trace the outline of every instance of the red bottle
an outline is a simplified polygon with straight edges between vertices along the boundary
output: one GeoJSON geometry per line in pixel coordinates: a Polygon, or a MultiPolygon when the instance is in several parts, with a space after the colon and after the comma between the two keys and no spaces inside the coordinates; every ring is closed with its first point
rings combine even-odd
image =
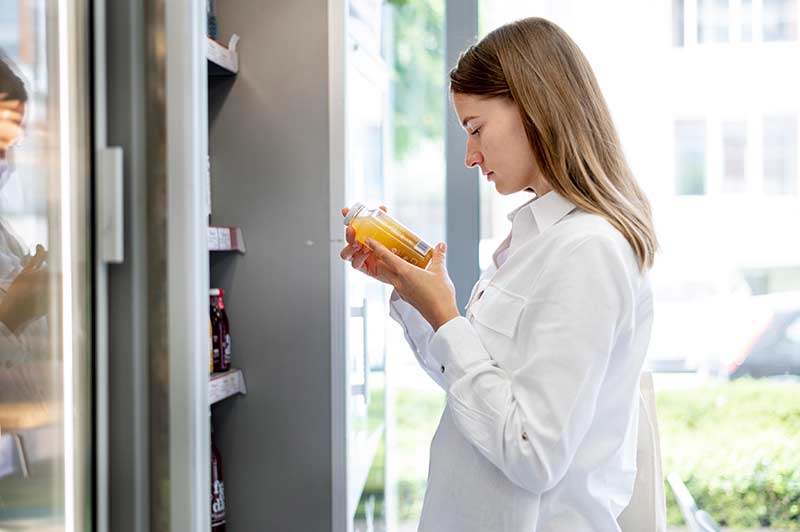
{"type": "Polygon", "coordinates": [[[221,458],[219,452],[214,443],[213,438],[213,429],[212,427],[211,451],[211,532],[225,532],[226,528],[226,524],[225,497],[221,458]]]}
{"type": "Polygon", "coordinates": [[[212,327],[212,346],[215,372],[228,371],[231,366],[231,338],[228,318],[224,304],[224,293],[223,289],[212,288],[210,291],[211,304],[210,308],[212,327]]]}

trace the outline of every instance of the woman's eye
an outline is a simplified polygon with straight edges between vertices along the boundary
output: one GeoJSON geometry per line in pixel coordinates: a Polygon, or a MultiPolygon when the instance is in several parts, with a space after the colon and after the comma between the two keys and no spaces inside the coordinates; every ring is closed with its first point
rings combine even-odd
{"type": "Polygon", "coordinates": [[[473,131],[469,134],[474,135],[475,135],[479,133],[481,129],[480,126],[473,131]]]}

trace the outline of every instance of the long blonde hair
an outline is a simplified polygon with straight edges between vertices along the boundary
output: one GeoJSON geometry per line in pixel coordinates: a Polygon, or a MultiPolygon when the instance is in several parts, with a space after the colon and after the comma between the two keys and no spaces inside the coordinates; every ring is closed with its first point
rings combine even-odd
{"type": "Polygon", "coordinates": [[[636,253],[641,269],[651,268],[658,245],[653,226],[650,203],[637,183],[626,161],[607,105],[588,61],[573,40],[556,24],[541,18],[528,18],[499,27],[462,53],[455,68],[450,71],[450,92],[487,97],[505,97],[515,102],[520,110],[528,140],[540,169],[552,188],[582,209],[602,216],[623,234],[636,253]]]}

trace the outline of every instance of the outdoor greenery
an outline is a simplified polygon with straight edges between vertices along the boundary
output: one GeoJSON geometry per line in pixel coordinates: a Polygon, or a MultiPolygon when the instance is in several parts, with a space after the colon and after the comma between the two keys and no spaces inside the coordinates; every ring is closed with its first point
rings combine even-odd
{"type": "MultiPolygon", "coordinates": [[[[786,530],[800,530],[800,384],[742,380],[685,390],[664,391],[657,394],[657,402],[665,472],[678,471],[700,507],[706,510],[724,526],[736,529],[772,528],[786,530]]],[[[424,494],[426,469],[418,465],[418,458],[428,446],[443,407],[442,394],[405,389],[398,392],[396,406],[398,443],[393,456],[400,477],[398,481],[399,511],[401,519],[415,519],[419,514],[424,494]]],[[[681,526],[683,522],[667,485],[668,513],[670,524],[681,526]]]]}
{"type": "Polygon", "coordinates": [[[440,141],[444,136],[445,77],[443,49],[444,0],[394,0],[393,27],[393,70],[392,75],[394,156],[396,160],[403,160],[426,140],[440,141]]]}
{"type": "MultiPolygon", "coordinates": [[[[661,392],[657,396],[657,403],[665,474],[676,470],[682,478],[698,504],[724,526],[743,529],[767,527],[788,530],[800,530],[800,383],[742,380],[693,389],[661,392]]],[[[673,501],[671,491],[667,489],[669,505],[668,514],[671,523],[682,523],[680,514],[673,501]]]]}

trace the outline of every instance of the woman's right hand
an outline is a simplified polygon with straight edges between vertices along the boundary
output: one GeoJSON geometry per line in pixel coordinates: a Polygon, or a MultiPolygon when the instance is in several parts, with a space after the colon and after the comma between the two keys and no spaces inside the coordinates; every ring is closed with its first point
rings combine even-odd
{"type": "Polygon", "coordinates": [[[44,315],[47,309],[50,278],[50,272],[46,263],[48,254],[41,245],[37,245],[36,254],[28,260],[23,269],[10,285],[5,296],[0,303],[0,320],[10,330],[15,333],[22,326],[28,322],[44,315]]]}
{"type": "MultiPolygon", "coordinates": [[[[350,262],[353,268],[371,277],[387,284],[390,284],[388,279],[385,275],[385,266],[368,247],[358,242],[356,238],[354,229],[348,226],[346,229],[346,240],[348,245],[341,250],[340,255],[342,259],[350,262]]],[[[350,209],[345,206],[342,210],[342,215],[346,216],[350,209]]],[[[380,206],[381,210],[387,212],[386,206],[380,206]]]]}

